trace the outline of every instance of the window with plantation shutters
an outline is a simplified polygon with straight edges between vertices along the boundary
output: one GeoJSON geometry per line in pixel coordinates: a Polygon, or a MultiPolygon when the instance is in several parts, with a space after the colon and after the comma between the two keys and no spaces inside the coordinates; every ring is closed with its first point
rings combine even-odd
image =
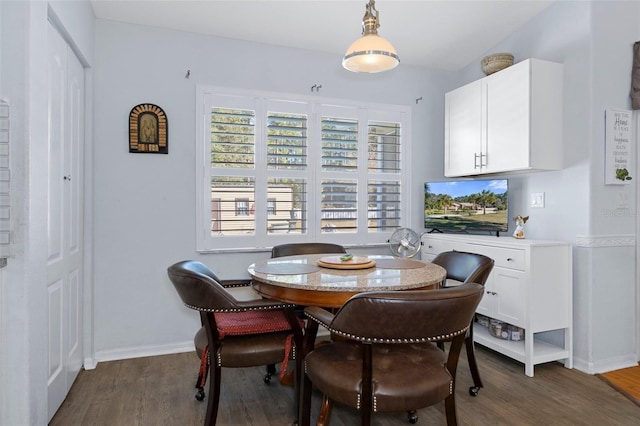
{"type": "Polygon", "coordinates": [[[253,168],[255,159],[255,136],[254,129],[255,111],[215,107],[211,109],[211,163],[212,167],[230,168],[253,168]]]}
{"type": "Polygon", "coordinates": [[[266,167],[267,217],[264,231],[266,235],[275,238],[285,235],[294,236],[299,236],[307,234],[307,185],[310,171],[308,167],[308,106],[281,101],[277,102],[266,101],[266,167]]]}
{"type": "Polygon", "coordinates": [[[290,170],[304,170],[307,165],[307,117],[299,114],[289,114],[281,112],[270,112],[267,113],[267,164],[269,169],[290,170]]]}
{"type": "Polygon", "coordinates": [[[402,132],[410,125],[410,108],[395,106],[370,106],[340,101],[320,102],[316,99],[287,98],[281,94],[249,93],[240,91],[199,87],[197,93],[200,110],[197,115],[204,118],[198,134],[198,163],[203,166],[197,177],[198,205],[198,252],[252,248],[267,248],[286,242],[324,241],[347,245],[383,244],[394,230],[409,223],[406,205],[410,188],[407,179],[400,176],[410,176],[407,158],[410,140],[402,132]]]}
{"type": "Polygon", "coordinates": [[[378,172],[385,173],[399,173],[401,169],[401,146],[400,123],[370,121],[368,124],[368,151],[367,166],[369,171],[374,173],[378,172]]]}
{"type": "Polygon", "coordinates": [[[321,125],[322,129],[322,171],[345,171],[356,172],[358,163],[358,122],[352,119],[336,117],[322,117],[321,125]]]}
{"type": "Polygon", "coordinates": [[[368,148],[367,161],[368,175],[372,178],[367,181],[368,217],[368,228],[370,232],[377,232],[392,231],[401,226],[401,184],[400,180],[401,164],[401,123],[393,122],[369,121],[367,133],[368,137],[367,144],[368,148]]]}
{"type": "Polygon", "coordinates": [[[209,137],[211,178],[209,187],[211,200],[210,221],[211,236],[255,235],[255,222],[253,212],[255,208],[255,150],[256,144],[255,125],[256,113],[252,103],[247,102],[245,108],[235,107],[231,98],[227,101],[209,108],[207,123],[210,127],[209,137]]]}

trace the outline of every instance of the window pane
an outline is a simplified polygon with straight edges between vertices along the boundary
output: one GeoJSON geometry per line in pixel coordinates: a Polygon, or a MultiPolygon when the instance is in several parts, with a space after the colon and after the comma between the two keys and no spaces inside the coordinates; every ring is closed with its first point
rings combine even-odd
{"type": "Polygon", "coordinates": [[[321,229],[323,233],[328,232],[355,232],[357,229],[357,181],[353,180],[336,180],[326,179],[321,181],[321,229]]]}
{"type": "Polygon", "coordinates": [[[330,117],[322,117],[322,171],[357,171],[357,150],[358,124],[357,120],[351,119],[345,119],[330,117]]]}
{"type": "Polygon", "coordinates": [[[214,176],[211,182],[211,195],[212,199],[211,208],[211,235],[243,235],[255,233],[255,199],[254,178],[214,176]]]}
{"type": "Polygon", "coordinates": [[[254,168],[255,140],[255,112],[248,110],[217,108],[213,107],[211,111],[211,167],[237,168],[254,168]]]}
{"type": "Polygon", "coordinates": [[[269,169],[290,170],[301,170],[305,168],[307,164],[307,119],[306,115],[269,112],[267,118],[267,165],[269,169]]]}
{"type": "Polygon", "coordinates": [[[400,197],[400,182],[394,181],[389,182],[373,181],[368,181],[368,231],[372,232],[391,231],[399,227],[401,222],[400,197]]]}
{"type": "Polygon", "coordinates": [[[284,233],[292,233],[301,234],[307,232],[307,206],[306,180],[302,179],[279,178],[270,178],[268,181],[268,205],[267,234],[284,233]],[[273,203],[275,214],[269,211],[271,203],[273,203]]]}
{"type": "Polygon", "coordinates": [[[267,214],[270,215],[276,215],[277,213],[277,203],[275,198],[269,198],[267,201],[267,214]]]}
{"type": "Polygon", "coordinates": [[[400,143],[401,139],[399,123],[382,122],[370,121],[368,127],[368,170],[372,172],[379,172],[398,173],[400,170],[400,143]]]}

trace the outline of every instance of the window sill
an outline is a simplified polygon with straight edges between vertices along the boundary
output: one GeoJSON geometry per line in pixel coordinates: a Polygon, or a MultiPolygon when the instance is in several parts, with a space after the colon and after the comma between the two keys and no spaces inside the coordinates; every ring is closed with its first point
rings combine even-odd
{"type": "MultiPolygon", "coordinates": [[[[202,254],[223,254],[246,253],[271,253],[271,247],[263,248],[251,247],[246,248],[236,248],[214,249],[207,249],[197,250],[197,253],[202,254]]],[[[344,245],[345,249],[349,250],[353,249],[355,250],[359,249],[363,249],[388,248],[388,243],[376,243],[360,245],[344,245]]]]}

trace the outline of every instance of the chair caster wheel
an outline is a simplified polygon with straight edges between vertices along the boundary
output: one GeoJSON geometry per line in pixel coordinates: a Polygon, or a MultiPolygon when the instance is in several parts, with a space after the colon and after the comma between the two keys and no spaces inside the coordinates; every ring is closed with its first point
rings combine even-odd
{"type": "Polygon", "coordinates": [[[469,394],[474,397],[478,395],[480,389],[481,388],[477,386],[473,386],[469,388],[469,394]]]}
{"type": "Polygon", "coordinates": [[[195,396],[195,399],[199,401],[203,401],[205,397],[205,393],[203,389],[202,388],[198,388],[197,392],[195,396]]]}
{"type": "Polygon", "coordinates": [[[418,422],[418,418],[417,413],[415,410],[412,410],[408,412],[408,419],[409,423],[414,424],[415,424],[418,422]]]}
{"type": "Polygon", "coordinates": [[[263,380],[265,384],[269,384],[271,380],[271,374],[266,374],[263,379],[263,380]]]}

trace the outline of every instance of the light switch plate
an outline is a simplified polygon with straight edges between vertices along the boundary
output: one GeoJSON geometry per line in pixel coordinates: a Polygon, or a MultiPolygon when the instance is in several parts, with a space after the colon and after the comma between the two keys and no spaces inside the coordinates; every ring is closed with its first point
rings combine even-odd
{"type": "Polygon", "coordinates": [[[543,192],[540,192],[536,193],[531,193],[530,207],[535,208],[544,208],[545,206],[545,193],[543,192]]]}

